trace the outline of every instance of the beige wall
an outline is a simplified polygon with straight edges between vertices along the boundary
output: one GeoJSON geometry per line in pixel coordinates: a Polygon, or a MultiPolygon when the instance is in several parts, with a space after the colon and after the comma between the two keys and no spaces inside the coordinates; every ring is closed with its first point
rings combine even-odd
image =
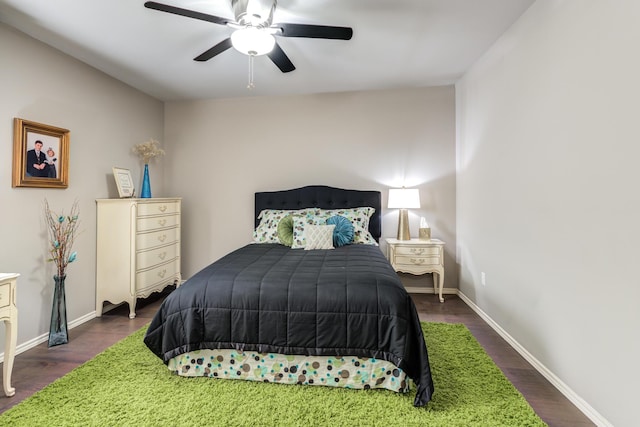
{"type": "MultiPolygon", "coordinates": [[[[281,97],[250,98],[167,103],[165,110],[165,135],[167,145],[172,152],[166,182],[168,191],[184,198],[183,251],[183,267],[186,277],[230,251],[252,241],[254,193],[317,184],[353,189],[381,190],[386,204],[388,187],[404,186],[420,188],[423,208],[410,211],[411,232],[417,237],[419,216],[424,216],[432,227],[432,235],[447,242],[445,287],[457,288],[457,272],[454,266],[456,241],[455,208],[455,163],[454,88],[450,86],[420,89],[281,97]]],[[[398,212],[383,208],[383,236],[396,236],[398,212]]]]}
{"type": "MultiPolygon", "coordinates": [[[[0,222],[0,271],[21,273],[18,282],[18,344],[24,344],[48,332],[52,298],[54,265],[45,261],[47,254],[47,236],[42,211],[43,201],[46,197],[53,209],[67,211],[75,199],[79,201],[81,220],[80,233],[74,247],[78,253],[78,260],[68,267],[67,290],[67,314],[70,322],[95,311],[95,198],[117,196],[111,173],[112,166],[129,167],[138,183],[141,168],[136,157],[130,152],[132,145],[153,137],[161,139],[163,130],[163,104],[5,25],[0,23],[0,82],[2,100],[0,104],[0,222]],[[11,188],[14,117],[70,129],[69,187],[65,189],[11,188]]],[[[152,167],[152,189],[158,197],[163,191],[159,164],[152,167]]],[[[4,351],[4,328],[0,328],[0,354],[4,351]]]]}
{"type": "Polygon", "coordinates": [[[637,52],[640,35],[640,1],[538,0],[456,85],[458,178],[457,183],[458,251],[460,266],[460,289],[575,393],[600,425],[631,426],[639,423],[636,406],[637,384],[640,379],[640,309],[640,288],[637,275],[640,198],[639,186],[638,101],[640,97],[640,60],[637,52]],[[480,283],[481,272],[486,272],[486,287],[480,283]]]}

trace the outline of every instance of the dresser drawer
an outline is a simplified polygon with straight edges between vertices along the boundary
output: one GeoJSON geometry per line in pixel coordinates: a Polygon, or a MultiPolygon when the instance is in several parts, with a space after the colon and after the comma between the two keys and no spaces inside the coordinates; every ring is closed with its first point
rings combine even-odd
{"type": "Polygon", "coordinates": [[[136,234],[136,247],[138,251],[154,248],[159,246],[177,242],[179,234],[179,229],[175,227],[151,232],[143,232],[136,234]]]}
{"type": "Polygon", "coordinates": [[[177,244],[175,243],[170,245],[156,248],[151,250],[141,251],[136,254],[136,266],[138,270],[143,270],[176,258],[177,254],[177,244]]]}
{"type": "Polygon", "coordinates": [[[154,215],[173,214],[179,212],[180,203],[177,201],[169,201],[167,202],[158,202],[142,203],[138,204],[138,216],[149,216],[154,215]]]}
{"type": "Polygon", "coordinates": [[[151,230],[164,228],[175,227],[179,223],[179,219],[178,215],[174,214],[172,215],[168,215],[142,218],[138,218],[136,222],[138,231],[147,231],[151,230]]]}
{"type": "Polygon", "coordinates": [[[0,308],[9,306],[10,304],[11,288],[11,284],[9,283],[3,283],[5,284],[0,284],[0,308]]]}
{"type": "Polygon", "coordinates": [[[177,279],[179,260],[174,260],[173,262],[167,263],[145,271],[137,272],[136,275],[136,292],[144,294],[147,291],[159,285],[162,285],[169,281],[172,282],[177,279]]]}
{"type": "Polygon", "coordinates": [[[395,250],[396,256],[401,256],[403,255],[415,257],[416,256],[434,256],[439,257],[441,253],[441,249],[438,247],[423,247],[401,246],[396,246],[395,250]]]}

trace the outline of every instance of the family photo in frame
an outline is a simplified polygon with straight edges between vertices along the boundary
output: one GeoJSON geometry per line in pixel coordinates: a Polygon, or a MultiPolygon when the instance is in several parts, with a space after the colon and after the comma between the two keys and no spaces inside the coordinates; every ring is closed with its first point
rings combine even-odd
{"type": "Polygon", "coordinates": [[[120,198],[131,198],[135,196],[135,188],[133,184],[133,181],[130,170],[122,168],[116,167],[112,167],[113,173],[116,182],[118,193],[120,198]]]}
{"type": "Polygon", "coordinates": [[[69,130],[49,125],[39,123],[19,118],[14,118],[14,145],[13,166],[12,187],[21,187],[67,188],[69,171],[69,130]]]}

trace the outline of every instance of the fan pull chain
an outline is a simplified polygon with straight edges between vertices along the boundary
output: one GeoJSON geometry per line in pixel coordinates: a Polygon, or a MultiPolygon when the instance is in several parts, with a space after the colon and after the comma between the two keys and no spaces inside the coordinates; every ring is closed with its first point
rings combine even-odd
{"type": "Polygon", "coordinates": [[[249,82],[247,86],[247,89],[251,90],[255,87],[254,83],[253,70],[253,66],[254,56],[256,55],[249,55],[249,82]]]}

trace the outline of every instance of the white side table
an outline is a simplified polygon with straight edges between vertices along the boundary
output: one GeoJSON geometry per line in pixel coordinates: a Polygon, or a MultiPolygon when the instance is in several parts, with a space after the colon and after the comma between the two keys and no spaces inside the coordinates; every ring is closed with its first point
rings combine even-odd
{"type": "Polygon", "coordinates": [[[15,395],[15,390],[11,385],[11,376],[15,354],[17,338],[17,318],[16,295],[16,284],[19,274],[13,273],[0,273],[0,321],[4,321],[6,330],[4,359],[3,366],[3,386],[6,396],[10,397],[15,395]]]}
{"type": "MultiPolygon", "coordinates": [[[[444,242],[438,239],[424,240],[417,239],[405,240],[400,240],[393,238],[387,238],[387,257],[394,269],[398,272],[410,273],[416,275],[421,275],[429,273],[433,273],[434,293],[438,293],[440,302],[445,302],[442,294],[444,278],[444,242]]],[[[407,292],[414,292],[422,290],[421,288],[407,287],[407,292]]]]}

